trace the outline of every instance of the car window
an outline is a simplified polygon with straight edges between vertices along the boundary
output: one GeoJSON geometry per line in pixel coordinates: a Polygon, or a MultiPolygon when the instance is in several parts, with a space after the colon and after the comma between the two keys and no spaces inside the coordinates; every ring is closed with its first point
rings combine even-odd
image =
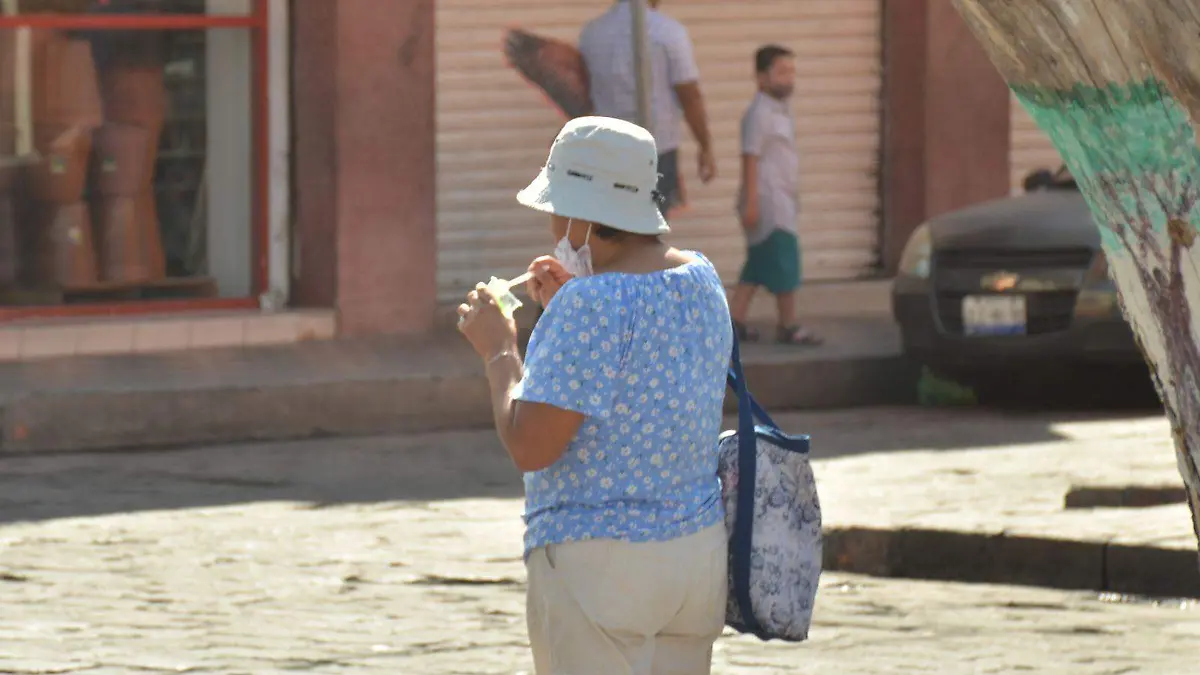
{"type": "Polygon", "coordinates": [[[1027,175],[1024,182],[1024,188],[1026,192],[1045,190],[1077,190],[1078,186],[1071,172],[1067,166],[1062,165],[1055,171],[1045,168],[1034,171],[1027,175]]]}

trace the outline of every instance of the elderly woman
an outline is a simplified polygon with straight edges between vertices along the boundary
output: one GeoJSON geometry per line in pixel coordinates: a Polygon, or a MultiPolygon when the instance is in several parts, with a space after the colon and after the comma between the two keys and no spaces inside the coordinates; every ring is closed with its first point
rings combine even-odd
{"type": "Polygon", "coordinates": [[[485,363],[499,437],[524,476],[526,495],[527,620],[538,675],[696,675],[710,672],[712,645],[722,632],[726,602],[727,544],[717,472],[717,451],[726,378],[732,347],[732,326],[723,285],[712,265],[700,255],[676,250],[659,239],[670,230],[654,204],[657,153],[652,136],[639,126],[613,119],[588,116],[568,123],[555,141],[543,172],[517,198],[525,206],[546,213],[556,246],[555,258],[540,258],[531,265],[530,295],[546,307],[523,360],[518,350],[516,326],[497,309],[495,299],[481,287],[459,309],[461,330],[485,363]]]}

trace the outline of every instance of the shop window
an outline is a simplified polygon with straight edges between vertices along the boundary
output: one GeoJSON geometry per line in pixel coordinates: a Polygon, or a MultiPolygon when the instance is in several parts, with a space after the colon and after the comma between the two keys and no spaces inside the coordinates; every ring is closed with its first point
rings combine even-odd
{"type": "Polygon", "coordinates": [[[133,15],[161,15],[159,14],[218,16],[249,16],[253,14],[254,0],[19,0],[17,9],[21,14],[49,13],[78,15],[83,14],[121,13],[133,15]]]}
{"type": "Polygon", "coordinates": [[[263,239],[261,134],[267,133],[258,114],[263,106],[257,44],[265,25],[252,0],[51,0],[15,2],[0,0],[4,13],[0,27],[0,317],[19,309],[57,307],[64,313],[91,306],[141,304],[165,301],[205,304],[240,299],[249,303],[262,289],[265,273],[256,266],[263,239]]]}

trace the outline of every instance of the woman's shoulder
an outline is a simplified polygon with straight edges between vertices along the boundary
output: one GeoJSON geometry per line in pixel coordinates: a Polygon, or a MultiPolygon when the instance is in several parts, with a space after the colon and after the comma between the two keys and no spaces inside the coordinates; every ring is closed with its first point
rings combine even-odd
{"type": "Polygon", "coordinates": [[[614,275],[601,274],[593,276],[576,278],[572,279],[560,288],[551,302],[547,312],[556,305],[578,308],[584,306],[591,306],[596,307],[608,304],[619,290],[619,286],[614,283],[615,279],[608,278],[614,275]]]}
{"type": "Polygon", "coordinates": [[[605,279],[606,274],[597,276],[573,279],[559,289],[545,310],[545,316],[555,319],[565,319],[586,315],[596,315],[614,317],[624,313],[623,308],[630,293],[612,279],[605,279]]]}
{"type": "Polygon", "coordinates": [[[562,287],[547,310],[549,312],[556,305],[561,305],[562,309],[584,309],[617,311],[621,307],[637,302],[659,301],[668,302],[674,297],[674,293],[662,293],[664,289],[678,290],[679,285],[671,280],[685,280],[688,285],[708,286],[723,293],[723,285],[716,270],[710,261],[700,253],[692,251],[678,251],[677,265],[649,273],[631,273],[621,272],[605,273],[574,279],[562,287]]]}
{"type": "Polygon", "coordinates": [[[717,293],[724,297],[724,285],[713,263],[700,252],[687,250],[683,250],[678,253],[686,262],[675,269],[677,275],[698,286],[717,293]]]}

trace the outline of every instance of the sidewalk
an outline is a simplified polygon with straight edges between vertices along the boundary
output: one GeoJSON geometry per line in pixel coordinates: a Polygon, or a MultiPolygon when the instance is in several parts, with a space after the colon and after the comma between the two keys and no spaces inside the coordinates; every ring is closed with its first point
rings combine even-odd
{"type": "MultiPolygon", "coordinates": [[[[0,452],[61,451],[157,447],[213,443],[486,428],[491,425],[490,403],[480,362],[457,334],[447,333],[425,343],[394,340],[308,342],[285,346],[203,350],[158,354],[67,358],[0,365],[0,401],[3,431],[0,452]]],[[[908,402],[915,396],[914,372],[900,355],[898,332],[889,317],[873,316],[827,318],[811,324],[828,339],[824,347],[802,349],[763,345],[746,349],[747,373],[757,396],[774,409],[811,409],[908,402]]]]}
{"type": "MultiPolygon", "coordinates": [[[[436,675],[510,675],[531,672],[524,626],[520,477],[487,431],[207,447],[167,452],[0,455],[0,672],[24,675],[77,672],[99,675],[166,672],[275,674],[287,672],[436,675]]],[[[984,410],[869,409],[780,415],[788,429],[812,433],[831,544],[850,526],[993,534],[1006,531],[1070,540],[1145,543],[1195,559],[1185,509],[1179,505],[1132,511],[1131,522],[1116,508],[1061,514],[1062,495],[1073,484],[1177,482],[1165,421],[1155,416],[1106,419],[1082,415],[1004,415],[984,410]]],[[[1181,675],[1195,673],[1200,644],[1200,604],[1188,601],[1143,601],[1083,591],[877,578],[828,571],[823,578],[810,642],[794,646],[726,635],[715,646],[715,675],[938,673],[944,675],[1028,672],[1060,675],[1181,675]]],[[[972,560],[951,549],[926,548],[925,560],[941,557],[945,571],[970,576],[972,560]]]]}
{"type": "MultiPolygon", "coordinates": [[[[826,515],[826,568],[884,576],[1019,584],[1175,597],[1200,597],[1200,570],[1189,510],[1179,497],[1181,483],[1165,418],[1149,418],[1055,424],[1044,441],[993,449],[919,450],[833,459],[818,463],[817,476],[826,515]],[[1079,494],[1124,496],[1141,492],[1144,503],[1169,503],[1152,507],[1098,508],[1066,507],[1069,494],[1075,503],[1079,494]]],[[[1003,420],[965,410],[962,415],[979,417],[974,432],[980,439],[1004,437],[1003,420]]]]}

